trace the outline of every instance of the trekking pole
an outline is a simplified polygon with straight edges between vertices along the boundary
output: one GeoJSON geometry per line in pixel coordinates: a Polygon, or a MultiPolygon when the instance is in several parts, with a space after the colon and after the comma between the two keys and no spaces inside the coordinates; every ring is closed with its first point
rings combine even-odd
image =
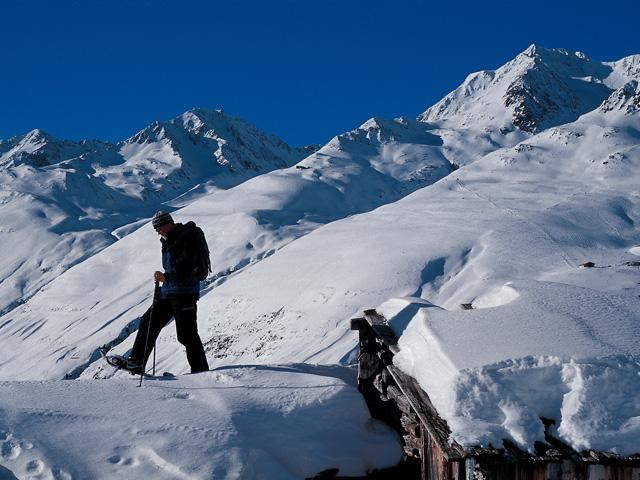
{"type": "MultiPolygon", "coordinates": [[[[159,282],[155,281],[153,300],[150,309],[149,319],[147,327],[147,331],[145,340],[145,344],[142,369],[141,368],[139,387],[141,387],[146,367],[146,362],[148,342],[151,325],[153,318],[154,309],[157,297],[157,293],[159,289],[159,282]]],[[[155,347],[154,349],[154,371],[155,369],[155,347]]]]}
{"type": "Polygon", "coordinates": [[[155,376],[156,364],[156,354],[157,340],[154,344],[153,355],[153,368],[152,372],[153,376],[155,376]]]}

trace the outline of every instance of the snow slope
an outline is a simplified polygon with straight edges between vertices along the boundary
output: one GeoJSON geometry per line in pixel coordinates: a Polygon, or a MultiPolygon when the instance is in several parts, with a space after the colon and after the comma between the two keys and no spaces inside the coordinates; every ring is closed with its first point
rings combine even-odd
{"type": "Polygon", "coordinates": [[[118,145],[97,141],[74,142],[58,140],[39,130],[0,143],[0,240],[5,248],[12,252],[11,259],[0,266],[0,313],[4,313],[24,302],[50,281],[68,268],[84,260],[138,227],[140,220],[148,218],[165,202],[180,206],[213,189],[228,188],[256,175],[293,164],[309,153],[303,149],[293,149],[274,136],[265,134],[243,121],[219,111],[192,110],[168,122],[156,123],[118,145]]]}
{"type": "MultiPolygon", "coordinates": [[[[529,449],[545,436],[539,416],[556,419],[558,435],[577,449],[602,449],[629,455],[640,451],[640,403],[635,400],[640,390],[640,286],[640,272],[632,254],[640,243],[638,197],[640,157],[640,93],[635,82],[616,91],[595,111],[580,118],[576,123],[543,132],[512,152],[497,152],[456,180],[461,191],[475,196],[512,219],[500,221],[498,230],[485,232],[467,254],[472,261],[432,293],[423,295],[445,309],[410,300],[388,302],[381,307],[401,335],[397,364],[420,381],[454,431],[454,435],[462,444],[498,444],[506,437],[529,449]],[[511,188],[486,184],[490,175],[505,169],[510,170],[511,188]],[[450,311],[460,303],[473,303],[474,311],[450,311]],[[594,261],[596,268],[579,268],[586,261],[594,261]]],[[[449,277],[446,259],[442,274],[449,277]]]]}
{"type": "MultiPolygon", "coordinates": [[[[439,149],[438,138],[426,131],[421,124],[404,120],[386,121],[372,119],[360,128],[337,137],[297,166],[261,175],[227,191],[218,191],[193,202],[175,214],[176,221],[194,219],[206,231],[212,255],[213,274],[209,288],[216,288],[243,269],[264,259],[288,244],[322,225],[358,212],[370,210],[386,202],[393,201],[448,174],[452,168],[439,149]]],[[[5,315],[0,323],[0,336],[5,346],[1,371],[4,378],[61,378],[70,373],[75,377],[90,362],[99,359],[97,347],[118,342],[135,328],[135,321],[148,306],[151,273],[160,267],[160,254],[157,235],[146,225],[56,278],[23,306],[5,315]]]]}
{"type": "MultiPolygon", "coordinates": [[[[418,340],[407,339],[407,361],[399,365],[415,376],[435,398],[436,405],[455,428],[456,437],[464,444],[495,442],[506,436],[528,449],[542,434],[541,413],[557,419],[559,435],[577,448],[601,448],[627,453],[638,451],[640,405],[633,401],[640,389],[639,349],[640,329],[640,274],[633,253],[640,243],[637,177],[640,164],[640,118],[638,107],[638,89],[620,103],[618,90],[601,107],[570,124],[544,131],[512,149],[500,150],[397,202],[319,228],[213,290],[201,302],[209,345],[215,345],[220,364],[258,360],[265,363],[291,359],[308,362],[332,362],[349,360],[355,340],[347,322],[360,308],[378,305],[389,297],[421,297],[445,309],[434,317],[448,334],[417,332],[418,340]],[[484,385],[477,398],[469,398],[468,389],[488,376],[480,373],[503,369],[513,376],[484,385]],[[542,389],[536,397],[518,391],[518,384],[542,389]],[[617,384],[625,385],[621,396],[601,395],[617,384]],[[557,381],[531,380],[540,371],[557,381]],[[475,303],[477,310],[461,311],[461,303],[475,303]],[[552,401],[536,402],[548,392],[555,392],[552,401]],[[586,261],[594,261],[597,269],[580,268],[586,261]],[[489,395],[496,383],[503,388],[498,395],[489,395]],[[449,370],[424,366],[447,364],[449,370]],[[506,406],[497,402],[501,398],[513,400],[506,406]]],[[[165,357],[172,364],[180,359],[178,353],[165,357]]]]}
{"type": "Polygon", "coordinates": [[[128,375],[107,381],[1,382],[0,415],[0,478],[79,479],[149,478],[158,479],[298,479],[312,476],[328,468],[338,468],[343,475],[363,475],[367,470],[391,465],[399,460],[401,449],[391,429],[371,418],[356,387],[341,378],[354,376],[348,369],[284,365],[268,367],[237,367],[181,377],[146,380],[142,388],[138,388],[138,379],[128,375]]]}

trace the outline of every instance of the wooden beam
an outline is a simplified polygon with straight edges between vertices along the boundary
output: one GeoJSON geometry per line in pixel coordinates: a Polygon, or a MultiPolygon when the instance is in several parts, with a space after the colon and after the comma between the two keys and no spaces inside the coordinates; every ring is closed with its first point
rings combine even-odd
{"type": "Polygon", "coordinates": [[[416,437],[420,435],[420,425],[418,417],[414,413],[410,412],[411,413],[403,413],[401,416],[400,422],[405,431],[412,435],[416,437]]]}
{"type": "Polygon", "coordinates": [[[350,320],[350,330],[359,330],[363,328],[368,325],[368,322],[363,318],[355,318],[350,320]]]}
{"type": "Polygon", "coordinates": [[[396,382],[396,383],[408,401],[414,411],[418,416],[430,435],[438,445],[447,459],[458,459],[464,457],[464,451],[462,447],[455,442],[450,440],[451,431],[446,422],[441,418],[432,404],[428,396],[415,380],[398,369],[394,366],[386,366],[396,382]]]}
{"type": "Polygon", "coordinates": [[[395,354],[399,352],[399,349],[397,345],[397,338],[389,326],[385,318],[374,310],[366,310],[364,313],[364,317],[378,337],[379,337],[391,352],[395,354]]]}

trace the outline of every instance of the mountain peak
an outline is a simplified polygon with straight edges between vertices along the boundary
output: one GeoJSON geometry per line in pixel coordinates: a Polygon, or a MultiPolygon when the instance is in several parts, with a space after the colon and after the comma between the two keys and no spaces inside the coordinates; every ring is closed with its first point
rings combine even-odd
{"type": "Polygon", "coordinates": [[[527,56],[532,57],[536,55],[539,55],[542,50],[547,50],[542,47],[534,43],[522,52],[522,55],[526,55],[527,56]]]}
{"type": "Polygon", "coordinates": [[[276,136],[266,133],[240,118],[229,115],[220,109],[193,108],[169,120],[153,123],[119,145],[119,153],[125,160],[126,167],[122,170],[119,166],[104,174],[113,174],[119,178],[120,184],[137,195],[144,189],[166,197],[176,194],[177,190],[186,190],[196,183],[213,182],[218,186],[232,186],[244,179],[279,168],[284,168],[296,163],[309,154],[307,150],[292,148],[276,136]],[[141,180],[137,173],[147,172],[141,180]]]}
{"type": "Polygon", "coordinates": [[[58,161],[60,157],[60,151],[65,147],[65,143],[56,139],[47,133],[40,129],[36,128],[20,136],[17,136],[5,142],[0,157],[0,164],[4,165],[13,164],[28,164],[37,167],[41,167],[49,165],[58,161]]]}
{"type": "Polygon", "coordinates": [[[203,108],[199,107],[197,108],[193,108],[184,113],[187,114],[191,114],[199,117],[216,116],[223,117],[227,115],[223,109],[217,109],[203,108]]]}
{"type": "Polygon", "coordinates": [[[182,127],[199,135],[202,131],[219,129],[240,120],[227,114],[221,109],[194,108],[187,111],[170,121],[172,123],[180,123],[182,127]]]}
{"type": "Polygon", "coordinates": [[[640,93],[639,82],[634,79],[623,86],[617,89],[600,105],[599,110],[604,113],[613,112],[622,112],[628,115],[634,114],[640,111],[640,93]]]}
{"type": "Polygon", "coordinates": [[[49,142],[55,139],[50,135],[44,131],[38,128],[37,128],[28,132],[22,136],[21,143],[36,143],[49,142]]]}
{"type": "Polygon", "coordinates": [[[583,114],[596,108],[610,95],[612,87],[604,81],[612,74],[613,67],[600,62],[594,62],[581,52],[572,53],[562,48],[548,49],[533,43],[524,51],[495,71],[489,70],[473,73],[466,78],[462,85],[420,115],[417,120],[424,122],[449,122],[458,128],[501,129],[511,131],[515,127],[524,132],[533,133],[558,124],[573,121],[583,114]]]}
{"type": "Polygon", "coordinates": [[[518,57],[523,56],[532,58],[535,57],[545,60],[569,58],[575,57],[577,59],[585,61],[592,61],[585,53],[579,51],[571,52],[563,48],[554,48],[552,49],[546,48],[534,43],[522,52],[518,57]]]}

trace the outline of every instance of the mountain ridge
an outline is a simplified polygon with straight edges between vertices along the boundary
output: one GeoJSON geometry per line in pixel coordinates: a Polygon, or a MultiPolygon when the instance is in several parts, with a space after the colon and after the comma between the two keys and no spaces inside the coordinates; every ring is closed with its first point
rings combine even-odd
{"type": "MultiPolygon", "coordinates": [[[[186,113],[166,122],[155,122],[128,139],[116,144],[93,140],[70,141],[58,139],[38,128],[0,143],[0,212],[3,222],[0,239],[15,258],[0,267],[0,312],[6,312],[21,304],[66,269],[83,261],[139,226],[141,220],[149,217],[160,208],[171,210],[208,192],[229,188],[259,174],[297,162],[309,153],[303,149],[294,149],[272,135],[264,134],[244,121],[218,112],[214,114],[220,131],[216,141],[190,135],[186,123],[191,120],[191,130],[196,125],[195,113],[186,113]],[[226,152],[231,152],[229,167],[240,157],[245,163],[231,169],[224,166],[226,152]],[[222,132],[225,123],[233,124],[222,132]],[[167,204],[177,198],[176,204],[167,204]]],[[[197,110],[204,117],[206,110],[197,110]]]]}
{"type": "Polygon", "coordinates": [[[571,53],[563,49],[547,49],[533,44],[512,60],[495,70],[485,70],[470,74],[459,87],[418,116],[418,120],[431,123],[441,121],[464,127],[471,124],[497,128],[507,132],[515,128],[531,134],[552,126],[576,120],[579,116],[592,110],[605,100],[613,90],[632,80],[640,78],[640,56],[632,55],[615,62],[595,62],[581,52],[571,53]]]}

